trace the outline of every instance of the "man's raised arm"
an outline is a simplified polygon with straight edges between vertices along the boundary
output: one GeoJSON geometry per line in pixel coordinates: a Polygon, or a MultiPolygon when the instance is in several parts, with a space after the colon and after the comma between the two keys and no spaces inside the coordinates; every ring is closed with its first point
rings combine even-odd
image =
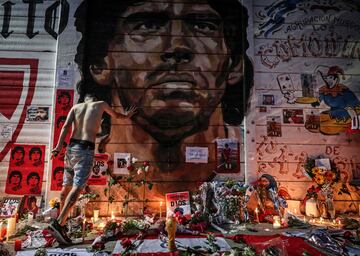
{"type": "Polygon", "coordinates": [[[58,142],[56,146],[52,151],[52,153],[51,151],[52,157],[56,157],[58,153],[62,150],[64,140],[70,129],[74,120],[74,110],[72,107],[70,111],[68,114],[65,122],[61,130],[61,131],[58,142]]]}
{"type": "Polygon", "coordinates": [[[115,111],[105,102],[104,103],[104,111],[110,115],[111,117],[119,119],[123,119],[130,118],[135,114],[136,114],[137,108],[136,106],[132,106],[126,110],[125,111],[124,113],[119,113],[115,111]]]}

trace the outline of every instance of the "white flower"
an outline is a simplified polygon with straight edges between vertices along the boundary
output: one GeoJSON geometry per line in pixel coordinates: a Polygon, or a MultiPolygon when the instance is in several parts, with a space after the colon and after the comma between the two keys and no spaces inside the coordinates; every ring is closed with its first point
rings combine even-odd
{"type": "Polygon", "coordinates": [[[147,166],[144,168],[145,172],[148,172],[149,170],[149,166],[147,166]]]}
{"type": "Polygon", "coordinates": [[[142,169],[140,168],[138,168],[137,173],[138,175],[142,174],[142,169]]]}
{"type": "Polygon", "coordinates": [[[132,164],[136,163],[138,160],[137,158],[133,157],[131,159],[132,164]]]}

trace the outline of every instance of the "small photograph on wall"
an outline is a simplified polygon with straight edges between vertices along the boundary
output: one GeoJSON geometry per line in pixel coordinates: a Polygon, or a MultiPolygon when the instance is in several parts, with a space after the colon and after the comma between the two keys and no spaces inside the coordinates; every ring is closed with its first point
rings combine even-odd
{"type": "Polygon", "coordinates": [[[30,106],[30,107],[27,108],[26,119],[26,121],[37,122],[41,122],[48,121],[49,119],[49,107],[30,106]]]}
{"type": "Polygon", "coordinates": [[[304,124],[304,119],[303,110],[301,109],[283,109],[283,123],[286,124],[304,124]]]}
{"type": "Polygon", "coordinates": [[[275,96],[271,94],[264,94],[262,95],[261,96],[261,104],[264,105],[275,105],[275,96]]]}
{"type": "Polygon", "coordinates": [[[305,128],[311,132],[315,132],[315,133],[319,132],[320,124],[320,116],[317,112],[311,111],[309,113],[305,113],[305,128]]]}
{"type": "Polygon", "coordinates": [[[127,167],[130,163],[131,159],[131,153],[114,153],[114,168],[113,173],[116,174],[129,174],[129,169],[128,171],[127,167]]]}
{"type": "Polygon", "coordinates": [[[231,139],[218,139],[215,141],[216,155],[216,172],[219,173],[239,173],[240,171],[240,144],[237,140],[231,139]]]}
{"type": "Polygon", "coordinates": [[[281,125],[281,117],[279,116],[268,116],[267,119],[267,136],[272,137],[280,137],[282,136],[281,125]]]}

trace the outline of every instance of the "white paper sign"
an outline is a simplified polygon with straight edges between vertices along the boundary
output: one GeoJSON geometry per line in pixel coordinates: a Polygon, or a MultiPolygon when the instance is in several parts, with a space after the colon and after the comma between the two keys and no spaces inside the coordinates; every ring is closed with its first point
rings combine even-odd
{"type": "Polygon", "coordinates": [[[114,153],[114,168],[113,173],[116,174],[129,174],[127,167],[130,163],[131,159],[131,154],[129,153],[114,153]]]}
{"type": "Polygon", "coordinates": [[[186,162],[189,163],[208,163],[208,148],[206,147],[186,147],[186,162]]]}

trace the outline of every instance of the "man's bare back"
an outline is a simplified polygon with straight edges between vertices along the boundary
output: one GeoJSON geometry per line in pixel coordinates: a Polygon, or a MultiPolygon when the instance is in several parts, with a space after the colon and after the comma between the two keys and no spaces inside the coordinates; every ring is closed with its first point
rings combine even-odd
{"type": "Polygon", "coordinates": [[[136,107],[133,106],[128,109],[124,114],[116,112],[104,101],[97,101],[95,97],[91,96],[85,96],[85,102],[74,105],[71,109],[64,124],[57,144],[51,153],[55,156],[61,151],[64,140],[66,135],[69,131],[72,126],[73,128],[72,134],[71,138],[78,140],[88,141],[94,143],[96,138],[96,135],[99,131],[103,114],[104,112],[108,113],[111,117],[116,118],[129,118],[136,113],[136,107]]]}

